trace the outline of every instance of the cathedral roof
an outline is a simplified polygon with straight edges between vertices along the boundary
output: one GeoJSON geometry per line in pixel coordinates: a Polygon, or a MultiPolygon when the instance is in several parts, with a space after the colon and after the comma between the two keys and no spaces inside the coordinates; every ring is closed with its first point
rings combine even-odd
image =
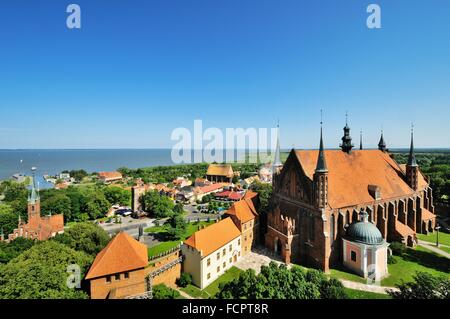
{"type": "MultiPolygon", "coordinates": [[[[406,184],[404,169],[393,160],[388,153],[377,150],[357,150],[350,153],[346,153],[339,150],[325,150],[324,153],[327,160],[328,176],[328,202],[331,208],[340,208],[357,205],[357,204],[374,202],[374,199],[368,189],[370,184],[380,187],[382,200],[397,197],[407,196],[415,192],[406,184]]],[[[314,172],[316,168],[319,150],[300,150],[295,152],[296,157],[308,178],[313,179],[314,172]]],[[[419,189],[425,187],[427,183],[421,174],[419,174],[419,189]]]]}

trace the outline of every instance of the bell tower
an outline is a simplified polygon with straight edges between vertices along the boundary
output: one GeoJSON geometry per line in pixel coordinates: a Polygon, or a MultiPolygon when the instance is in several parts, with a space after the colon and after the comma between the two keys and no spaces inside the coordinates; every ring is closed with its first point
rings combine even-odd
{"type": "Polygon", "coordinates": [[[36,226],[39,224],[40,216],[40,200],[39,191],[37,187],[36,178],[36,167],[34,167],[30,170],[32,170],[32,179],[31,190],[30,194],[28,198],[28,224],[32,227],[36,226]]]}
{"type": "Polygon", "coordinates": [[[416,161],[414,150],[413,139],[413,131],[414,127],[412,124],[411,129],[411,141],[409,154],[408,161],[406,167],[406,179],[409,186],[415,191],[418,189],[418,181],[419,167],[416,161]]]}
{"type": "Polygon", "coordinates": [[[316,168],[313,176],[314,202],[315,207],[320,208],[325,208],[328,203],[328,172],[324,150],[323,143],[322,124],[321,120],[320,144],[318,158],[316,168]]]}

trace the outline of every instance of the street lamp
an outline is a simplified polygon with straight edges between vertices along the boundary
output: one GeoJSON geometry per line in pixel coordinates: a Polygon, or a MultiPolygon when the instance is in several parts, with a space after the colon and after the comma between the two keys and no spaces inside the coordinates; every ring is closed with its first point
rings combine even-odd
{"type": "Polygon", "coordinates": [[[435,229],[437,232],[436,242],[436,246],[439,247],[439,229],[441,228],[438,223],[436,227],[435,228],[435,229]]]}

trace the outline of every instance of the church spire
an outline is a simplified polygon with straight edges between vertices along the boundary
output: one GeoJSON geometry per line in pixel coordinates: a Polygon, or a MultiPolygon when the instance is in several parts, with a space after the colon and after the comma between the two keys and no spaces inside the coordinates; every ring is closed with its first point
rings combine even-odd
{"type": "Polygon", "coordinates": [[[418,187],[418,182],[419,168],[417,163],[416,160],[414,152],[413,135],[413,124],[411,127],[411,140],[409,156],[408,161],[406,167],[406,180],[409,186],[415,191],[417,191],[418,187]]]}
{"type": "Polygon", "coordinates": [[[348,114],[346,111],[346,124],[343,130],[344,130],[344,135],[342,138],[342,142],[340,145],[340,146],[344,152],[350,153],[354,145],[352,143],[352,139],[350,135],[350,128],[348,125],[348,114]]]}
{"type": "Polygon", "coordinates": [[[381,135],[378,145],[378,149],[384,152],[387,150],[385,141],[384,140],[383,133],[383,129],[381,129],[381,135]]]}
{"type": "Polygon", "coordinates": [[[325,157],[323,143],[323,138],[322,127],[323,123],[322,118],[322,109],[321,111],[321,120],[320,125],[321,123],[320,134],[320,144],[318,158],[316,167],[315,172],[326,172],[328,171],[325,157]]]}
{"type": "Polygon", "coordinates": [[[416,160],[414,151],[413,138],[414,130],[414,126],[412,123],[411,128],[411,137],[410,150],[409,154],[408,161],[407,165],[414,167],[418,166],[416,160]]]}
{"type": "Polygon", "coordinates": [[[32,182],[31,187],[32,185],[31,192],[31,193],[28,199],[28,202],[31,204],[35,204],[40,198],[39,196],[39,192],[38,188],[36,184],[36,176],[35,171],[36,173],[36,167],[32,167],[32,182]]]}
{"type": "Polygon", "coordinates": [[[277,127],[277,136],[276,147],[274,163],[274,167],[278,167],[282,165],[281,161],[280,152],[280,137],[279,130],[280,132],[279,126],[279,122],[278,120],[277,127]]]}

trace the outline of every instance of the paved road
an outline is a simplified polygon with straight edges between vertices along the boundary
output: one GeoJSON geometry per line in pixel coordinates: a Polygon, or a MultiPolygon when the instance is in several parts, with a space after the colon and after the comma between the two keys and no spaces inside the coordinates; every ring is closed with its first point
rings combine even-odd
{"type": "MultiPolygon", "coordinates": [[[[435,244],[428,242],[420,240],[418,242],[419,245],[424,247],[440,255],[450,259],[450,254],[438,248],[435,244]]],[[[443,246],[448,247],[448,246],[440,244],[440,246],[443,246]]]]}
{"type": "Polygon", "coordinates": [[[389,287],[374,285],[365,284],[346,280],[342,279],[338,279],[343,283],[344,287],[356,290],[365,291],[382,294],[387,294],[387,290],[399,291],[399,289],[394,287],[389,287]]]}

